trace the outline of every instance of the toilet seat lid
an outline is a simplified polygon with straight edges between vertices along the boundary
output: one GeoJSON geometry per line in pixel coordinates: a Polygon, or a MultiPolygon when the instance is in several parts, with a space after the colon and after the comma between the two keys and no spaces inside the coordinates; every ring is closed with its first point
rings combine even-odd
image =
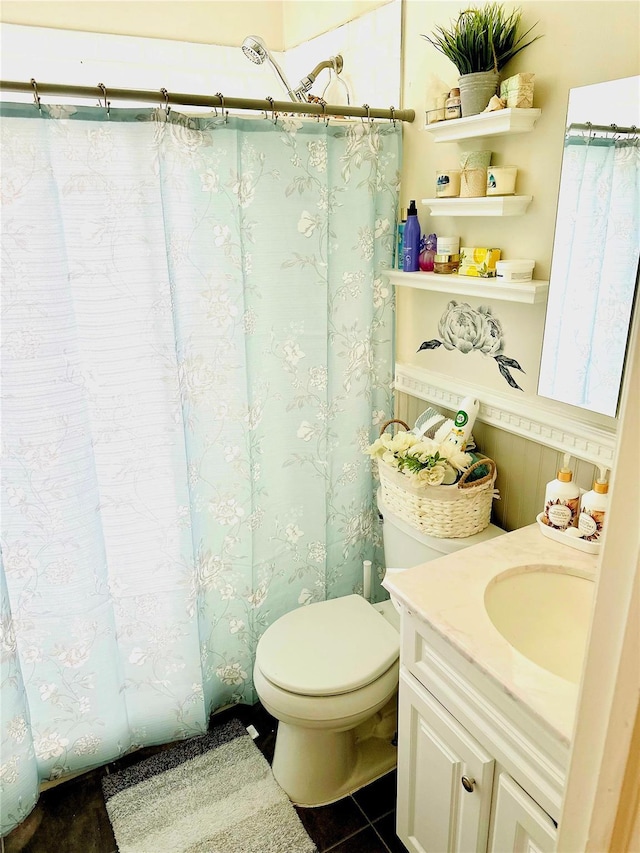
{"type": "Polygon", "coordinates": [[[285,614],[270,626],[259,641],[256,653],[256,663],[263,675],[276,686],[293,693],[305,695],[335,695],[349,692],[365,686],[375,680],[393,665],[399,656],[399,635],[389,622],[372,605],[359,595],[351,595],[306,606],[285,614]]]}

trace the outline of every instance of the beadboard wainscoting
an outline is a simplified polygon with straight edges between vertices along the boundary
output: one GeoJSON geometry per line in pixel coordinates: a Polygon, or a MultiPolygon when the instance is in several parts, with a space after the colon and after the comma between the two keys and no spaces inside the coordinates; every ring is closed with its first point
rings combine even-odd
{"type": "MultiPolygon", "coordinates": [[[[562,466],[564,452],[478,420],[473,427],[473,434],[480,451],[495,460],[498,472],[496,484],[501,498],[494,501],[492,519],[500,527],[508,531],[514,530],[534,522],[538,513],[542,511],[546,484],[555,477],[558,469],[562,466]]],[[[395,416],[412,426],[418,416],[430,403],[396,389],[395,400],[395,416]]],[[[574,479],[580,487],[586,490],[590,489],[598,468],[594,464],[572,456],[571,466],[574,472],[574,479]]],[[[450,417],[454,416],[455,412],[434,401],[430,402],[450,417]]]]}

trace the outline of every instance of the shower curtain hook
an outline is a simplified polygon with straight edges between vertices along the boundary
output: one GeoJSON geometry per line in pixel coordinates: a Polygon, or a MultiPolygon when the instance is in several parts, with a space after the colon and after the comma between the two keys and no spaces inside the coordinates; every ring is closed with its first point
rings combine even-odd
{"type": "Polygon", "coordinates": [[[42,110],[40,97],[38,92],[37,85],[35,78],[30,78],[30,82],[34,90],[34,102],[41,116],[42,114],[42,110]]]}
{"type": "Polygon", "coordinates": [[[110,103],[107,99],[107,89],[103,83],[98,83],[98,87],[104,97],[106,113],[108,120],[110,117],[110,103]]]}
{"type": "Polygon", "coordinates": [[[228,114],[229,116],[228,110],[225,114],[224,99],[224,98],[221,92],[217,92],[216,95],[220,100],[221,102],[221,111],[224,122],[226,125],[228,118],[228,114]]]}
{"type": "MultiPolygon", "coordinates": [[[[367,113],[366,118],[367,116],[367,123],[371,123],[370,109],[369,105],[365,103],[364,105],[363,103],[363,109],[366,109],[367,113]]],[[[364,125],[364,117],[362,117],[362,122],[364,125]]]]}
{"type": "Polygon", "coordinates": [[[329,127],[329,117],[326,112],[326,102],[323,98],[321,103],[322,107],[322,114],[325,127],[329,127]]]}
{"type": "Polygon", "coordinates": [[[396,127],[396,122],[394,114],[395,113],[395,109],[393,105],[389,107],[391,115],[390,116],[390,120],[394,126],[392,127],[396,127]]]}
{"type": "Polygon", "coordinates": [[[278,118],[274,108],[274,100],[271,96],[266,96],[265,100],[267,100],[270,104],[272,113],[272,117],[274,125],[277,124],[277,118],[278,118]]]}
{"type": "Polygon", "coordinates": [[[167,88],[161,88],[160,92],[163,96],[165,100],[164,113],[165,111],[165,122],[168,120],[171,109],[169,102],[169,94],[167,88]]]}

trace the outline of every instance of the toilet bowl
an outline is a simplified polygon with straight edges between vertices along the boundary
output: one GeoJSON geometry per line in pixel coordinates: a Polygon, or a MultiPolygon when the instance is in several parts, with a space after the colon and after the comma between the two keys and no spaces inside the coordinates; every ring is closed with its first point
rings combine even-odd
{"type": "Polygon", "coordinates": [[[309,605],[286,614],[267,629],[258,644],[254,669],[254,685],[264,707],[279,721],[272,767],[275,778],[294,803],[310,806],[323,805],[340,798],[395,767],[395,700],[398,684],[399,662],[399,618],[388,601],[374,606],[356,594],[309,605]]]}
{"type": "MultiPolygon", "coordinates": [[[[357,594],[304,606],[279,618],[265,632],[257,645],[253,684],[265,709],[279,721],[272,769],[276,779],[294,803],[306,806],[323,806],[347,795],[393,769],[396,763],[397,694],[399,667],[399,614],[391,600],[373,605],[357,594]]],[[[378,501],[384,524],[385,560],[396,572],[466,547],[504,532],[494,527],[462,540],[436,539],[412,529],[378,501]]]]}

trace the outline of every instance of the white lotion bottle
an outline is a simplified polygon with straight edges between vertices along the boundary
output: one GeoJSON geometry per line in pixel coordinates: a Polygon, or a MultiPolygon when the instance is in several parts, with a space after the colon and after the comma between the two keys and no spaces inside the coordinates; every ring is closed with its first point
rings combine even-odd
{"type": "Polygon", "coordinates": [[[557,474],[557,478],[548,483],[545,492],[545,502],[542,522],[557,530],[564,530],[577,525],[580,501],[580,489],[573,481],[573,473],[568,467],[569,458],[567,453],[564,464],[557,474]]]}
{"type": "Polygon", "coordinates": [[[605,518],[608,507],[608,483],[602,478],[594,481],[592,489],[582,496],[578,521],[578,527],[582,539],[592,542],[598,542],[601,538],[604,530],[605,518]]]}

